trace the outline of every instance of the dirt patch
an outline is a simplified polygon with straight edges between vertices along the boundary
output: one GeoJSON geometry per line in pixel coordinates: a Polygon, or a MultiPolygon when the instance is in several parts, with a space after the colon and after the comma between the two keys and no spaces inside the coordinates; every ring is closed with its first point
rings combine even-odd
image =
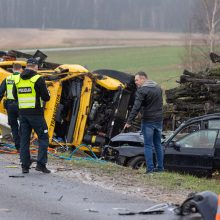
{"type": "MultiPolygon", "coordinates": [[[[27,29],[19,28],[21,29],[0,28],[0,40],[1,42],[0,49],[4,50],[17,49],[34,48],[57,47],[71,47],[80,46],[103,45],[134,45],[141,46],[139,45],[153,46],[158,45],[180,45],[184,44],[185,38],[185,34],[167,33],[148,32],[140,31],[118,31],[96,30],[91,30],[53,29],[39,30],[41,29],[27,29]]],[[[196,39],[200,39],[202,37],[199,35],[192,36],[196,39]]]]}
{"type": "MultiPolygon", "coordinates": [[[[158,202],[164,202],[181,203],[186,197],[190,192],[182,190],[177,190],[171,191],[159,185],[155,185],[143,184],[143,181],[139,181],[136,177],[138,176],[143,179],[146,184],[148,180],[152,180],[154,176],[148,176],[143,173],[127,168],[123,167],[113,167],[113,169],[116,169],[116,172],[111,172],[111,169],[108,171],[101,169],[97,166],[94,167],[91,163],[91,167],[84,167],[81,165],[72,163],[71,161],[65,161],[63,160],[50,158],[49,161],[48,166],[52,171],[54,175],[57,175],[63,178],[73,179],[77,179],[82,182],[86,184],[90,184],[94,185],[110,190],[133,196],[137,197],[146,198],[158,202]]],[[[5,160],[10,161],[11,164],[20,166],[18,155],[11,155],[5,154],[1,155],[1,159],[5,160]]],[[[35,163],[31,166],[34,167],[35,163]]],[[[160,175],[159,173],[154,175],[160,175]]]]}

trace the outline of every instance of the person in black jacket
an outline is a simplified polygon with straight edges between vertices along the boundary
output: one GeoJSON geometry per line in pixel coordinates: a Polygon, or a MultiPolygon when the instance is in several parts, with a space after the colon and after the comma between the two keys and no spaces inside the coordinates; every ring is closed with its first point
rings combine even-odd
{"type": "Polygon", "coordinates": [[[13,85],[15,77],[20,74],[23,70],[21,65],[18,63],[14,63],[13,66],[13,74],[9,75],[7,78],[2,81],[0,88],[0,102],[4,96],[5,92],[6,94],[6,98],[4,101],[4,106],[7,111],[8,117],[8,124],[10,125],[12,134],[13,140],[15,144],[15,148],[19,151],[20,147],[20,138],[19,125],[18,121],[19,119],[18,108],[18,104],[17,100],[14,99],[12,92],[13,85]]]}
{"type": "Polygon", "coordinates": [[[124,129],[131,126],[132,122],[140,111],[142,116],[142,120],[141,125],[144,138],[144,149],[145,157],[147,168],[146,173],[158,172],[164,170],[163,163],[163,149],[161,145],[162,124],[163,118],[163,99],[162,90],[159,85],[155,81],[149,80],[147,74],[144,72],[138,72],[135,76],[135,83],[138,88],[136,92],[135,101],[126,123],[124,129]],[[157,162],[156,168],[154,168],[153,157],[153,146],[155,150],[157,162]]]}
{"type": "Polygon", "coordinates": [[[36,133],[38,137],[38,141],[39,145],[38,153],[36,170],[41,171],[45,173],[50,173],[46,166],[47,160],[47,149],[49,144],[48,129],[44,116],[43,101],[46,102],[50,100],[50,95],[47,89],[45,81],[41,76],[36,73],[38,69],[38,62],[35,58],[31,58],[27,60],[27,68],[21,73],[19,78],[16,78],[13,88],[13,93],[14,97],[18,100],[19,113],[20,117],[21,136],[20,149],[20,155],[22,166],[22,173],[29,173],[31,162],[29,146],[30,148],[30,139],[31,133],[33,128],[36,133]]]}

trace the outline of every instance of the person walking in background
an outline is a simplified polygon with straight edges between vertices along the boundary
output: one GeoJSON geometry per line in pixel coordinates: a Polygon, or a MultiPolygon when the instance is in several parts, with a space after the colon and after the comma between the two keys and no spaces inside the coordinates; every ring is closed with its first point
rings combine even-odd
{"type": "Polygon", "coordinates": [[[6,79],[3,80],[1,85],[0,88],[0,99],[1,101],[6,91],[6,98],[4,102],[4,106],[7,112],[8,116],[8,124],[10,125],[12,134],[13,140],[15,144],[15,148],[19,151],[20,147],[20,138],[19,125],[18,121],[19,119],[18,107],[18,103],[16,99],[15,101],[13,94],[12,95],[12,90],[15,78],[18,77],[23,70],[21,65],[18,63],[14,63],[13,66],[13,74],[9,75],[6,79]]]}
{"type": "Polygon", "coordinates": [[[163,116],[163,99],[162,90],[160,86],[156,82],[149,80],[147,74],[144,72],[139,72],[135,74],[135,83],[137,88],[134,105],[130,113],[126,125],[125,123],[124,129],[131,126],[132,122],[140,111],[142,117],[141,128],[144,138],[144,151],[147,168],[146,173],[150,174],[154,172],[160,172],[164,170],[163,163],[163,159],[164,155],[163,150],[161,143],[162,126],[163,116]],[[155,150],[157,162],[156,168],[154,168],[153,153],[153,146],[155,150]]]}
{"type": "Polygon", "coordinates": [[[44,116],[43,102],[42,101],[46,102],[50,100],[50,95],[47,89],[45,81],[41,76],[37,74],[38,66],[38,61],[32,57],[27,60],[27,64],[26,68],[20,76],[19,78],[16,78],[13,88],[13,93],[14,97],[18,100],[19,113],[20,117],[21,134],[20,151],[20,156],[22,169],[22,173],[29,173],[31,163],[30,152],[30,137],[33,128],[38,137],[39,146],[38,150],[37,165],[35,169],[44,173],[50,173],[46,166],[47,160],[47,151],[49,143],[48,128],[44,116]]]}

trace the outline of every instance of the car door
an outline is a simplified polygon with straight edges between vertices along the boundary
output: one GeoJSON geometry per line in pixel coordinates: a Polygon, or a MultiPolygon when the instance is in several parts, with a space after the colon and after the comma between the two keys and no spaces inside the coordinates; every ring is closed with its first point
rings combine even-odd
{"type": "Polygon", "coordinates": [[[194,132],[187,135],[175,142],[169,142],[173,144],[168,144],[165,149],[165,169],[172,171],[176,171],[186,173],[188,173],[199,176],[209,176],[212,172],[213,168],[213,164],[214,154],[215,148],[214,148],[218,135],[218,130],[212,129],[213,130],[208,129],[204,130],[199,130],[194,132]]]}

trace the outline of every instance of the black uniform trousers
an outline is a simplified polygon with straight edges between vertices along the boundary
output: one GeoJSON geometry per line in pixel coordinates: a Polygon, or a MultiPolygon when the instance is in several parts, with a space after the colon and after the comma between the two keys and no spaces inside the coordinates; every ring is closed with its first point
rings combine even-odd
{"type": "Polygon", "coordinates": [[[38,137],[38,146],[39,144],[37,162],[40,165],[45,165],[47,162],[47,151],[49,143],[48,130],[48,128],[45,120],[43,115],[20,115],[21,138],[20,147],[20,157],[22,165],[22,167],[27,167],[28,169],[31,163],[30,160],[30,138],[32,130],[33,129],[36,133],[38,137]]]}
{"type": "Polygon", "coordinates": [[[7,109],[8,119],[8,124],[10,125],[13,138],[13,140],[15,144],[16,149],[19,150],[20,146],[20,133],[18,119],[19,121],[19,116],[18,103],[15,101],[7,100],[6,111],[7,109]]]}

